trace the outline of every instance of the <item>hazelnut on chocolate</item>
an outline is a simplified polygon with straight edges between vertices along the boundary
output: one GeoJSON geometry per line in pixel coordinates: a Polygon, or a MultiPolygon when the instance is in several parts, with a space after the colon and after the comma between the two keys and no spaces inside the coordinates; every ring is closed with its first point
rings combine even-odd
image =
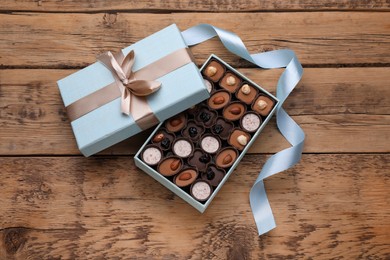
{"type": "Polygon", "coordinates": [[[240,89],[235,94],[238,99],[248,105],[252,104],[252,103],[256,97],[258,92],[258,89],[252,86],[247,83],[243,84],[240,89]]]}
{"type": "Polygon", "coordinates": [[[250,94],[251,90],[250,86],[248,84],[244,84],[241,88],[242,89],[240,89],[243,94],[246,95],[250,94]]]}
{"type": "Polygon", "coordinates": [[[228,140],[228,143],[239,150],[242,151],[249,141],[251,137],[249,134],[239,129],[235,129],[231,134],[228,140]]]}
{"type": "Polygon", "coordinates": [[[259,95],[258,97],[252,105],[252,109],[262,116],[267,116],[273,108],[275,103],[273,100],[268,97],[263,95],[259,95]]]}
{"type": "Polygon", "coordinates": [[[228,71],[222,79],[221,78],[220,85],[221,87],[232,93],[234,93],[240,85],[241,81],[238,77],[233,74],[229,72],[228,71]]]}
{"type": "Polygon", "coordinates": [[[218,82],[221,78],[225,72],[225,68],[224,67],[220,62],[213,60],[203,69],[203,74],[214,82],[218,82]]]}

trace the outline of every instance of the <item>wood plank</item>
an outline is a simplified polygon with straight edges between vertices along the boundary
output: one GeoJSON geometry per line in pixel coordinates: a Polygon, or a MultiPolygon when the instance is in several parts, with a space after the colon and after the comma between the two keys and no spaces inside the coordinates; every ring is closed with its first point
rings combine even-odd
{"type": "Polygon", "coordinates": [[[296,258],[321,259],[326,258],[385,259],[390,256],[390,197],[388,171],[390,164],[390,154],[362,155],[356,154],[322,155],[304,155],[299,165],[266,181],[268,194],[278,225],[276,229],[258,239],[248,200],[249,192],[258,172],[268,156],[256,155],[247,155],[205,213],[201,214],[134,166],[132,159],[128,157],[92,158],[71,157],[31,158],[0,158],[2,177],[0,181],[2,196],[0,203],[0,259],[82,258],[127,257],[146,259],[215,259],[223,257],[227,259],[296,258]]]}
{"type": "MultiPolygon", "coordinates": [[[[17,13],[13,14],[0,14],[0,48],[3,52],[0,56],[0,64],[5,67],[10,66],[48,68],[64,68],[85,66],[95,61],[96,56],[106,50],[117,50],[137,41],[173,23],[177,24],[182,30],[199,23],[209,23],[219,27],[234,31],[240,35],[251,52],[258,52],[277,49],[290,48],[294,50],[303,64],[318,65],[359,64],[388,64],[390,57],[390,36],[388,28],[390,27],[390,16],[385,12],[311,12],[305,13],[191,13],[191,20],[186,13],[158,14],[144,14],[130,13],[108,14],[104,13],[88,14],[17,13]]],[[[215,53],[230,63],[237,67],[248,64],[228,53],[216,39],[192,48],[198,62],[203,62],[211,53],[215,53]]]]}
{"type": "MultiPolygon", "coordinates": [[[[315,153],[334,152],[388,152],[390,148],[388,144],[390,137],[390,117],[389,113],[390,95],[390,90],[387,86],[390,68],[342,68],[338,69],[326,68],[322,69],[310,68],[305,70],[304,76],[300,84],[285,104],[285,108],[302,126],[306,132],[307,138],[305,152],[315,153]],[[368,128],[372,134],[367,134],[368,128]]],[[[7,155],[38,154],[79,154],[55,81],[73,72],[73,70],[0,70],[0,125],[1,129],[0,138],[0,154],[7,155]]],[[[250,150],[251,153],[274,153],[288,146],[277,130],[272,120],[250,150]]],[[[273,93],[275,89],[275,85],[282,70],[266,70],[244,69],[241,71],[273,93]]],[[[142,144],[149,132],[115,145],[101,154],[134,154],[142,144]]]]}
{"type": "Polygon", "coordinates": [[[187,0],[179,1],[170,0],[166,1],[139,1],[113,0],[108,2],[103,0],[98,0],[83,2],[72,0],[67,0],[59,2],[54,0],[37,1],[23,0],[13,1],[15,0],[3,0],[0,10],[11,11],[36,11],[45,12],[49,11],[54,12],[75,12],[108,11],[191,11],[224,12],[267,11],[283,11],[287,10],[291,11],[298,10],[310,11],[315,10],[377,10],[381,11],[390,9],[389,3],[385,0],[369,1],[360,0],[352,1],[348,1],[344,0],[335,2],[331,0],[313,1],[313,0],[277,1],[269,1],[271,0],[259,1],[254,0],[246,1],[220,1],[216,2],[210,1],[191,1],[187,0]]]}

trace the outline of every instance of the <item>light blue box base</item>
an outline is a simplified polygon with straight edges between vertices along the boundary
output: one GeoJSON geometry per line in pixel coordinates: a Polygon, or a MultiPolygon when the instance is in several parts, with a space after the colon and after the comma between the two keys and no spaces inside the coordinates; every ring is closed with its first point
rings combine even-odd
{"type": "Polygon", "coordinates": [[[141,160],[140,154],[149,143],[153,137],[159,130],[163,123],[160,123],[149,137],[144,144],[137,153],[134,158],[136,166],[143,170],[145,172],[170,190],[188,203],[195,208],[200,212],[203,213],[217,194],[224,184],[226,182],[248,150],[252,145],[274,114],[279,101],[277,98],[261,87],[236,70],[215,55],[211,55],[208,59],[204,64],[200,70],[202,70],[207,63],[208,65],[209,59],[216,59],[225,65],[227,68],[243,78],[253,86],[257,87],[261,92],[265,93],[271,97],[275,100],[275,104],[272,110],[263,122],[259,129],[255,132],[251,140],[241,152],[240,156],[236,160],[227,173],[221,182],[214,191],[208,200],[203,204],[199,202],[186,192],[176,185],[171,181],[146,164],[141,160]]]}

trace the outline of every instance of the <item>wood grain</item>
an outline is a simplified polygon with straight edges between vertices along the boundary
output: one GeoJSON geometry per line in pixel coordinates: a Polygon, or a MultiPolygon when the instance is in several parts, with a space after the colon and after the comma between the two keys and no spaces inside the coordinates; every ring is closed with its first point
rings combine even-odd
{"type": "MultiPolygon", "coordinates": [[[[305,152],[323,153],[328,152],[388,152],[390,148],[388,144],[390,137],[390,90],[388,86],[388,75],[390,75],[390,68],[346,68],[334,69],[330,68],[318,69],[305,69],[305,74],[300,84],[285,104],[285,109],[301,124],[307,135],[305,152]],[[375,133],[376,138],[372,138],[367,131],[375,133]]],[[[1,70],[0,75],[0,125],[1,129],[0,140],[0,154],[7,155],[40,154],[79,154],[55,81],[75,71],[72,70],[1,70]]],[[[273,153],[288,146],[277,130],[272,120],[251,149],[250,153],[273,153]]],[[[275,85],[282,70],[269,70],[243,69],[242,72],[272,92],[275,92],[275,85]]],[[[142,144],[148,135],[150,131],[105,150],[102,154],[134,154],[142,144]]]]}
{"type": "MultiPolygon", "coordinates": [[[[129,13],[111,14],[104,13],[86,14],[17,13],[13,14],[0,14],[0,47],[2,51],[0,57],[0,64],[4,67],[43,68],[64,68],[85,66],[95,61],[96,55],[108,50],[117,50],[137,41],[175,22],[182,29],[201,23],[209,23],[222,28],[236,32],[240,35],[251,52],[258,52],[277,49],[290,48],[294,50],[303,64],[327,66],[331,65],[348,64],[388,64],[390,57],[389,51],[390,47],[390,16],[385,12],[374,13],[370,12],[315,12],[313,13],[220,13],[214,14],[204,13],[138,14],[129,13]]],[[[215,53],[236,67],[248,66],[248,64],[228,53],[216,39],[192,48],[198,62],[202,63],[211,53],[215,53]]]]}
{"type": "Polygon", "coordinates": [[[275,1],[268,0],[260,1],[253,0],[247,1],[242,0],[238,1],[225,0],[223,1],[188,1],[190,0],[176,1],[171,0],[163,1],[154,0],[150,1],[138,1],[112,0],[108,2],[103,0],[84,1],[68,0],[59,2],[54,0],[35,1],[25,0],[20,0],[16,1],[10,0],[3,0],[0,6],[0,10],[15,11],[64,12],[120,11],[145,11],[143,12],[154,11],[160,12],[169,11],[191,11],[226,12],[265,11],[289,11],[302,10],[306,11],[321,10],[389,10],[390,6],[389,2],[384,0],[368,1],[361,0],[351,1],[342,0],[342,1],[325,0],[321,1],[306,0],[282,1],[281,0],[275,1]]]}
{"type": "Polygon", "coordinates": [[[312,258],[385,259],[390,256],[390,203],[389,180],[390,154],[371,155],[304,155],[299,165],[266,181],[268,195],[277,220],[278,228],[259,238],[254,225],[248,200],[249,191],[261,166],[268,156],[247,155],[203,216],[161,185],[135,167],[131,157],[84,158],[78,157],[0,158],[2,168],[0,214],[0,259],[6,259],[91,258],[95,259],[109,257],[147,259],[211,259],[312,258]]]}

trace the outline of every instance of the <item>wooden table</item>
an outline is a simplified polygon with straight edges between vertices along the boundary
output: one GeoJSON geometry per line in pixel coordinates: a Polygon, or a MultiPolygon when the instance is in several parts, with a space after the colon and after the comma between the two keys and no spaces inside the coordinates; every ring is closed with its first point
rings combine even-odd
{"type": "MultiPolygon", "coordinates": [[[[1,0],[0,11],[0,259],[286,259],[390,259],[390,5],[388,1],[331,1],[254,1],[152,1],[98,0],[87,1],[21,0],[1,0]],[[201,214],[134,166],[132,157],[147,134],[128,140],[90,158],[85,158],[79,154],[55,81],[95,61],[96,55],[106,50],[115,50],[135,42],[172,23],[176,23],[182,30],[199,23],[208,23],[237,32],[252,52],[289,48],[295,50],[305,69],[302,81],[285,104],[285,109],[305,130],[307,139],[302,160],[296,167],[267,179],[265,184],[278,227],[267,234],[258,238],[249,203],[249,192],[264,162],[274,153],[289,146],[276,129],[275,120],[270,123],[205,213],[201,214]]],[[[219,41],[213,40],[192,49],[199,65],[211,54],[215,53],[273,93],[281,70],[258,70],[224,50],[219,41]]]]}

